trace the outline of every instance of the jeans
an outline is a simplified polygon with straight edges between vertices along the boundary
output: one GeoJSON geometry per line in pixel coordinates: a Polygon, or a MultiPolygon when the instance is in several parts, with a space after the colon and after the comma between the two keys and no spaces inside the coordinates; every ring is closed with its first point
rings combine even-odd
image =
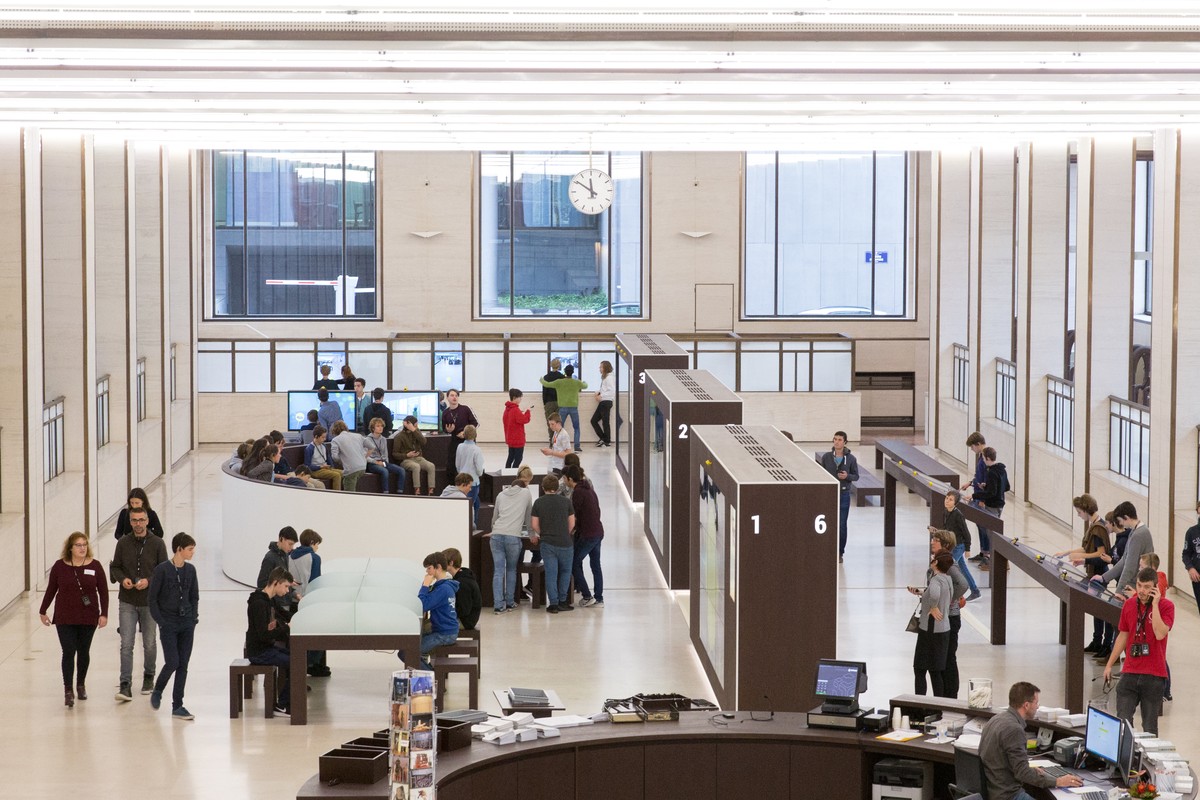
{"type": "Polygon", "coordinates": [[[1200,582],[1192,582],[1192,586],[1197,602],[1199,608],[1200,606],[1200,582]]]}
{"type": "Polygon", "coordinates": [[[573,558],[573,546],[556,546],[548,544],[543,541],[539,547],[545,564],[545,577],[548,605],[553,606],[562,603],[569,603],[570,599],[569,591],[573,558]]]}
{"type": "Polygon", "coordinates": [[[90,664],[90,648],[97,626],[80,624],[75,625],[65,624],[56,624],[56,630],[62,649],[61,669],[64,687],[70,687],[73,683],[73,678],[77,677],[78,685],[84,685],[90,664]]]}
{"type": "Polygon", "coordinates": [[[256,665],[269,665],[279,667],[279,673],[280,686],[275,704],[285,709],[290,709],[290,654],[288,650],[275,647],[271,647],[259,654],[248,658],[249,662],[256,665]]]}
{"type": "MultiPolygon", "coordinates": [[[[981,525],[978,525],[978,529],[980,546],[980,553],[991,555],[990,534],[989,530],[981,525]]],[[[986,506],[980,506],[991,512],[995,513],[998,517],[1002,515],[1002,508],[986,506]]]]}
{"type": "Polygon", "coordinates": [[[402,466],[390,462],[383,464],[368,462],[366,469],[367,472],[379,475],[382,486],[382,493],[389,493],[391,480],[390,475],[396,475],[397,485],[396,494],[403,494],[405,489],[406,481],[406,473],[402,466]]]}
{"type": "Polygon", "coordinates": [[[518,583],[518,566],[521,560],[522,548],[519,536],[492,533],[490,544],[494,564],[493,587],[493,606],[495,610],[515,606],[515,593],[518,583]]]}
{"type": "Polygon", "coordinates": [[[524,445],[517,447],[509,446],[507,458],[505,464],[505,469],[520,467],[523,460],[524,450],[524,445]]]}
{"type": "Polygon", "coordinates": [[[594,599],[603,602],[603,576],[601,566],[601,548],[602,538],[581,538],[575,542],[574,551],[572,573],[575,583],[575,588],[587,599],[593,598],[593,594],[588,585],[583,568],[583,562],[587,558],[592,573],[594,586],[594,599]]]}
{"type": "Polygon", "coordinates": [[[610,413],[614,402],[610,400],[604,400],[599,402],[597,407],[591,418],[590,422],[599,440],[605,444],[611,444],[610,413]]]}
{"type": "Polygon", "coordinates": [[[568,418],[572,421],[573,443],[573,448],[577,453],[580,449],[580,428],[579,415],[577,406],[559,406],[558,412],[565,428],[568,418]]]}
{"type": "Polygon", "coordinates": [[[840,491],[839,506],[839,558],[843,556],[847,540],[848,526],[848,517],[850,510],[852,492],[847,489],[840,491]]]}
{"type": "Polygon", "coordinates": [[[1116,688],[1117,715],[1133,724],[1134,708],[1141,707],[1142,730],[1158,736],[1158,719],[1161,714],[1166,678],[1144,674],[1137,674],[1125,672],[1121,676],[1116,688]]]}
{"type": "Polygon", "coordinates": [[[140,625],[143,650],[143,674],[151,677],[155,676],[157,656],[157,628],[148,606],[138,606],[123,601],[119,603],[120,665],[120,683],[124,684],[132,682],[133,657],[137,630],[140,625]]]}
{"type": "Polygon", "coordinates": [[[420,647],[421,656],[420,663],[420,668],[426,670],[432,670],[432,666],[427,657],[432,650],[438,647],[453,644],[458,640],[458,631],[450,633],[441,633],[433,632],[422,634],[421,638],[420,647]]]}
{"type": "Polygon", "coordinates": [[[977,585],[969,569],[965,555],[966,550],[965,545],[959,544],[952,549],[952,556],[956,565],[962,573],[968,584],[970,590],[973,594],[978,591],[977,585]]]}
{"type": "Polygon", "coordinates": [[[159,626],[159,630],[164,660],[164,664],[155,683],[154,691],[161,697],[173,673],[174,679],[172,701],[172,709],[182,708],[189,664],[194,641],[195,623],[174,624],[166,623],[159,626]]]}
{"type": "Polygon", "coordinates": [[[480,493],[480,483],[474,483],[467,495],[469,500],[472,504],[472,529],[474,529],[476,524],[478,510],[480,506],[479,492],[480,493]]]}

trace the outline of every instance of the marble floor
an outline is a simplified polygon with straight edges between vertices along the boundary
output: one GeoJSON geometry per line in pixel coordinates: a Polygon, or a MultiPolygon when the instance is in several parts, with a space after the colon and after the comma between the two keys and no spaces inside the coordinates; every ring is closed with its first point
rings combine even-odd
{"type": "MultiPolygon", "coordinates": [[[[0,614],[0,796],[7,798],[58,798],[85,788],[103,795],[288,799],[316,769],[318,755],[348,739],[385,726],[387,720],[386,677],[397,663],[393,654],[372,652],[331,654],[332,679],[310,679],[310,725],[292,728],[284,719],[264,720],[257,695],[250,713],[233,722],[227,716],[227,666],[241,651],[248,589],[226,578],[220,570],[220,519],[219,466],[230,448],[206,445],[188,456],[149,492],[168,532],[187,530],[199,540],[195,561],[202,585],[200,618],[185,704],[197,716],[194,722],[174,722],[166,709],[155,713],[144,696],[117,705],[118,639],[114,625],[96,634],[88,683],[91,698],[69,711],[62,706],[58,639],[36,619],[40,594],[24,597],[0,614]]],[[[670,692],[712,697],[688,638],[685,597],[669,591],[658,574],[642,530],[640,506],[631,506],[615,472],[613,450],[586,447],[584,464],[601,497],[606,533],[604,548],[605,607],[552,616],[525,606],[517,613],[496,617],[485,611],[480,624],[487,632],[480,692],[484,709],[496,711],[490,690],[517,684],[555,688],[571,712],[594,713],[605,699],[641,692],[670,692]]],[[[884,549],[880,508],[853,508],[846,561],[839,569],[838,657],[868,661],[871,685],[863,704],[885,705],[892,695],[912,691],[912,636],[902,630],[913,603],[903,587],[921,581],[926,563],[925,507],[914,495],[900,494],[898,547],[884,549]]],[[[1049,595],[1014,569],[1010,583],[1008,645],[996,648],[987,643],[988,594],[966,608],[959,657],[963,679],[990,678],[1001,688],[1021,679],[1041,685],[1043,705],[1061,705],[1065,650],[1057,644],[1057,608],[1049,595]]],[[[1168,704],[1160,731],[1184,752],[1200,757],[1200,728],[1187,712],[1200,681],[1200,621],[1193,598],[1172,591],[1179,612],[1170,647],[1176,701],[1168,704]]],[[[1039,511],[1009,505],[1005,521],[1026,541],[1046,551],[1063,548],[1078,535],[1039,511]]],[[[110,519],[99,538],[99,557],[107,564],[113,545],[110,519]]],[[[466,704],[465,684],[452,682],[448,707],[466,704]]],[[[780,589],[781,599],[804,592],[803,575],[780,589]]],[[[484,445],[487,464],[502,462],[502,446],[484,445]]],[[[261,538],[264,550],[276,532],[246,530],[243,535],[261,538]]],[[[874,463],[869,446],[857,450],[863,465],[874,463]]],[[[1087,661],[1088,675],[1101,672],[1087,661]]]]}

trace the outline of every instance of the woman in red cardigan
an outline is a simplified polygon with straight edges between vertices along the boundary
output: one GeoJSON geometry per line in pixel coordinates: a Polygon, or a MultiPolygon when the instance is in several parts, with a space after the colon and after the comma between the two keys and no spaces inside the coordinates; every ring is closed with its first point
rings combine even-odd
{"type": "Polygon", "coordinates": [[[74,706],[75,699],[87,700],[85,682],[90,660],[90,646],[96,629],[106,627],[109,600],[106,576],[100,562],[95,560],[87,535],[75,531],[66,540],[61,557],[51,568],[46,592],[40,607],[40,620],[48,627],[53,622],[46,612],[54,601],[54,622],[62,649],[61,665],[65,692],[65,705],[69,708],[74,706]],[[72,690],[73,678],[77,680],[72,690]]]}

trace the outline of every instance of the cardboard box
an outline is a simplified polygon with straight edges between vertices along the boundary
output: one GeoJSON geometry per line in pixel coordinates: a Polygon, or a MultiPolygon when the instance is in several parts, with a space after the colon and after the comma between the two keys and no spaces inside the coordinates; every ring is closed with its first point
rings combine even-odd
{"type": "Polygon", "coordinates": [[[372,784],[386,777],[388,769],[388,751],[362,748],[338,748],[327,752],[319,757],[319,779],[323,784],[336,779],[345,783],[372,784]]]}

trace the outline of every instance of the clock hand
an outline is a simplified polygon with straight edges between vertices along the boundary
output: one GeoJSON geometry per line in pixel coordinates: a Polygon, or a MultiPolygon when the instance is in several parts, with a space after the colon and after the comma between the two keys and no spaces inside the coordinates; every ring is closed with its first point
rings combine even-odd
{"type": "Polygon", "coordinates": [[[580,181],[577,180],[573,182],[580,186],[590,192],[590,193],[593,198],[596,196],[596,192],[592,188],[590,185],[585,185],[580,181]]]}
{"type": "Polygon", "coordinates": [[[591,194],[591,198],[596,198],[597,194],[593,187],[592,183],[593,183],[589,177],[588,185],[588,189],[591,194]]]}

